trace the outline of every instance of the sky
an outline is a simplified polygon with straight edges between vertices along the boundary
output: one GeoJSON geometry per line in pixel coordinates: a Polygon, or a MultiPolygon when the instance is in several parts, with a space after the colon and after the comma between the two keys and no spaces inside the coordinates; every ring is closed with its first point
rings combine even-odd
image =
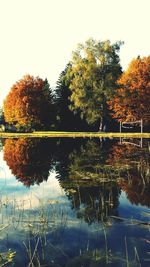
{"type": "Polygon", "coordinates": [[[0,106],[1,106],[12,85],[26,74],[48,79],[50,86],[54,88],[60,74],[64,69],[66,65],[71,58],[72,51],[76,49],[78,43],[84,43],[88,38],[92,37],[97,40],[103,41],[108,39],[113,43],[120,40],[125,42],[121,48],[120,53],[121,65],[125,71],[131,60],[139,55],[142,57],[150,55],[150,36],[149,32],[150,24],[150,0],[0,0],[0,106]]]}

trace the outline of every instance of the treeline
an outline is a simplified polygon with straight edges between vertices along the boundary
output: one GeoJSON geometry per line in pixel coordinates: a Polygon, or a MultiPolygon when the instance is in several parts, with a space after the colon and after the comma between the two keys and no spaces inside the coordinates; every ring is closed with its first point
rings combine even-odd
{"type": "Polygon", "coordinates": [[[77,48],[73,53],[70,61],[60,75],[56,86],[55,91],[51,89],[47,79],[46,80],[28,75],[25,76],[12,86],[8,95],[4,101],[3,109],[1,113],[1,120],[13,127],[19,131],[50,130],[82,131],[93,130],[112,131],[117,129],[119,121],[133,121],[143,119],[145,126],[149,127],[150,123],[150,111],[149,107],[150,101],[150,56],[142,58],[133,59],[124,73],[121,68],[119,53],[122,42],[117,42],[113,44],[108,40],[103,42],[90,39],[83,44],[79,44],[77,48]]]}
{"type": "Polygon", "coordinates": [[[10,139],[3,140],[4,159],[15,177],[26,186],[29,187],[35,184],[39,184],[48,179],[50,172],[55,170],[60,185],[64,190],[71,203],[72,208],[76,208],[76,212],[83,212],[82,215],[84,214],[87,222],[92,222],[96,220],[106,219],[108,215],[112,212],[116,215],[117,209],[119,202],[119,196],[122,190],[127,193],[127,197],[132,204],[141,205],[150,207],[150,177],[149,175],[150,157],[148,157],[148,143],[144,139],[142,151],[138,146],[132,146],[128,143],[121,144],[117,139],[110,140],[88,139],[70,139],[61,138],[60,140],[48,138],[18,138],[10,139]],[[83,209],[78,210],[81,204],[83,209]],[[105,189],[105,195],[103,193],[105,189]]]}

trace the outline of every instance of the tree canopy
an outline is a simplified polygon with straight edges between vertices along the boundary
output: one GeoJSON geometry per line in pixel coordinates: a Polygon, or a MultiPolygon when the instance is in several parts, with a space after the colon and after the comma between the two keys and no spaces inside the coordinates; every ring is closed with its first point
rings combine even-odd
{"type": "Polygon", "coordinates": [[[55,92],[55,96],[56,116],[56,124],[58,129],[65,130],[85,130],[87,126],[87,122],[86,124],[85,120],[81,120],[80,115],[81,114],[77,113],[75,114],[72,110],[71,112],[70,106],[71,102],[70,101],[71,92],[69,88],[70,84],[70,80],[67,76],[66,74],[69,68],[70,68],[70,64],[67,64],[64,70],[65,71],[62,71],[57,82],[57,84],[55,92]]]}
{"type": "Polygon", "coordinates": [[[0,121],[3,121],[4,119],[3,109],[1,107],[0,109],[0,121]]]}
{"type": "Polygon", "coordinates": [[[20,80],[15,84],[12,87],[9,93],[4,102],[4,113],[5,121],[16,126],[17,129],[29,130],[34,129],[46,129],[50,128],[50,126],[52,119],[52,99],[51,90],[47,80],[43,80],[38,77],[34,78],[33,76],[27,75],[20,80]]]}
{"type": "Polygon", "coordinates": [[[119,62],[120,61],[118,53],[119,53],[121,42],[111,44],[109,40],[103,42],[90,39],[84,44],[79,44],[77,50],[73,54],[70,67],[68,69],[67,74],[70,79],[70,88],[71,92],[70,101],[71,101],[70,108],[75,111],[80,111],[81,117],[86,119],[89,124],[93,124],[94,123],[107,114],[107,102],[114,93],[114,91],[116,88],[116,81],[119,77],[121,73],[121,66],[119,62]]]}
{"type": "Polygon", "coordinates": [[[123,74],[120,62],[119,52],[122,42],[117,42],[112,44],[109,40],[103,41],[97,41],[91,38],[83,44],[79,44],[77,48],[72,54],[72,58],[61,73],[57,82],[55,90],[52,92],[48,81],[40,78],[27,75],[15,83],[11,88],[9,93],[5,99],[3,109],[0,110],[0,116],[1,122],[6,123],[7,129],[16,129],[19,131],[42,130],[48,130],[52,129],[70,131],[70,130],[77,131],[96,130],[100,122],[99,130],[113,130],[117,125],[117,121],[136,121],[142,119],[144,120],[144,125],[148,129],[150,122],[150,111],[149,107],[150,99],[150,56],[141,58],[133,59],[127,70],[123,74]]]}
{"type": "Polygon", "coordinates": [[[135,121],[141,119],[143,119],[146,125],[150,122],[150,107],[149,109],[150,101],[150,55],[148,57],[133,59],[129,65],[128,69],[123,73],[118,81],[118,85],[121,87],[116,91],[116,94],[111,99],[108,103],[109,107],[112,112],[112,116],[119,121],[135,121]]]}

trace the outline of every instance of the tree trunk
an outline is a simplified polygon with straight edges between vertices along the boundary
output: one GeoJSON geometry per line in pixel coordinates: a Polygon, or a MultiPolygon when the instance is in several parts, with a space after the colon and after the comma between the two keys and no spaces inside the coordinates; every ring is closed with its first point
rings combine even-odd
{"type": "Polygon", "coordinates": [[[101,117],[100,121],[99,130],[100,132],[103,131],[103,117],[101,117]]]}
{"type": "Polygon", "coordinates": [[[105,118],[103,117],[101,117],[100,122],[99,129],[100,133],[101,131],[106,132],[107,128],[107,122],[105,118]]]}

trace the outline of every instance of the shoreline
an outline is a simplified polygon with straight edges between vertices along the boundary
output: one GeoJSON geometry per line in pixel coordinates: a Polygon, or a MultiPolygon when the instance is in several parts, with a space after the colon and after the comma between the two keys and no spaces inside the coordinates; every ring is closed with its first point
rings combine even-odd
{"type": "Polygon", "coordinates": [[[67,137],[74,138],[78,137],[85,138],[85,137],[90,138],[113,138],[150,138],[150,133],[128,133],[110,132],[111,133],[103,132],[70,132],[52,131],[36,131],[38,132],[24,133],[0,132],[0,138],[29,138],[27,137],[33,138],[31,137],[38,138],[36,137],[43,138],[67,137]]]}

